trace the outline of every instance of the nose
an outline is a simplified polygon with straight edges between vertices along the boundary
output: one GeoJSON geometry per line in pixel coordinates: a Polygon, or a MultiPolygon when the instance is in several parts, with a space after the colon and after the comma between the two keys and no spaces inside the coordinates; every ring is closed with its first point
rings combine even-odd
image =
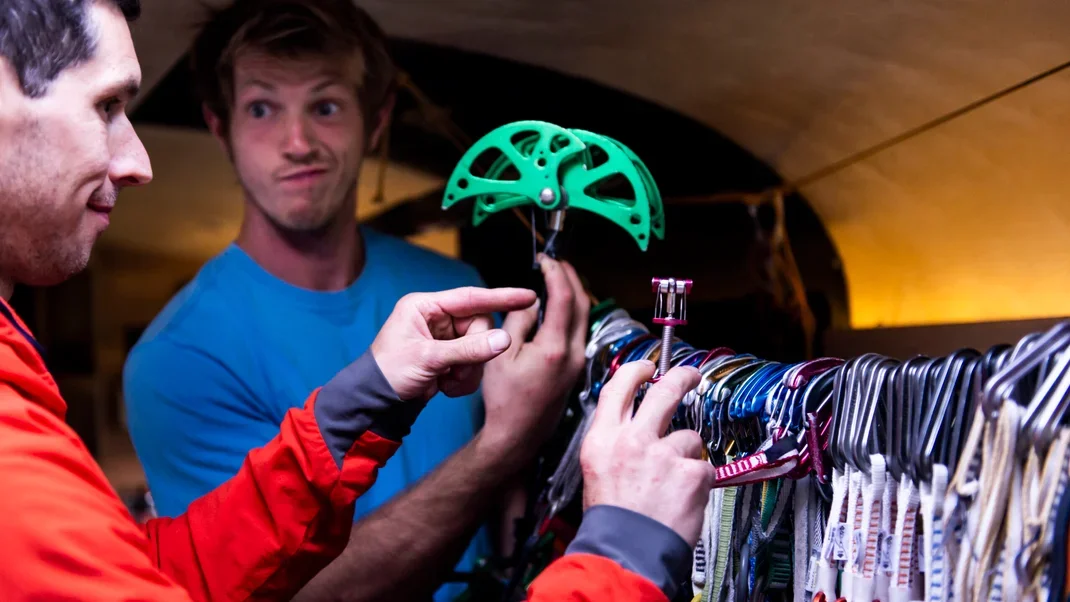
{"type": "Polygon", "coordinates": [[[300,115],[295,115],[286,120],[282,152],[287,159],[297,162],[307,161],[315,155],[315,149],[312,138],[312,133],[306,119],[300,115]]]}
{"type": "Polygon", "coordinates": [[[127,122],[121,129],[113,144],[112,160],[109,169],[109,178],[119,187],[147,185],[153,177],[150,159],[144,146],[131,124],[127,122]]]}

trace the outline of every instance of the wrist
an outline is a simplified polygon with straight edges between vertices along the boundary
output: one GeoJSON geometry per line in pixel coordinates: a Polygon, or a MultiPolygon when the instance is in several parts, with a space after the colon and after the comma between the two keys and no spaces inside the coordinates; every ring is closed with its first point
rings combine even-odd
{"type": "Polygon", "coordinates": [[[519,472],[534,458],[537,448],[516,435],[485,427],[476,434],[473,440],[473,447],[482,465],[497,474],[506,477],[519,472]]]}

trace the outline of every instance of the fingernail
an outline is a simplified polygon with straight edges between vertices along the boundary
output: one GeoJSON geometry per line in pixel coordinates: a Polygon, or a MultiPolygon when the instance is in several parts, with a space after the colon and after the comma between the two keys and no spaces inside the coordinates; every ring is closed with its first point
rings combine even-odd
{"type": "Polygon", "coordinates": [[[510,337],[504,330],[495,330],[490,333],[488,340],[492,352],[499,353],[504,351],[510,346],[510,337]]]}
{"type": "Polygon", "coordinates": [[[646,367],[655,367],[655,366],[654,362],[646,359],[640,359],[642,360],[637,360],[638,362],[639,363],[646,367]]]}

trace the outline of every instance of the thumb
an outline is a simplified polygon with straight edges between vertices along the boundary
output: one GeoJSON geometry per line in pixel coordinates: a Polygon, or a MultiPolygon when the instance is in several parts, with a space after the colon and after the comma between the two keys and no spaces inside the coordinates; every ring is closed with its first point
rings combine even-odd
{"type": "Polygon", "coordinates": [[[437,340],[431,341],[429,347],[430,351],[425,355],[425,359],[430,369],[437,372],[456,366],[483,364],[493,359],[508,349],[511,343],[511,336],[504,330],[497,329],[483,332],[473,333],[451,340],[437,340]]]}

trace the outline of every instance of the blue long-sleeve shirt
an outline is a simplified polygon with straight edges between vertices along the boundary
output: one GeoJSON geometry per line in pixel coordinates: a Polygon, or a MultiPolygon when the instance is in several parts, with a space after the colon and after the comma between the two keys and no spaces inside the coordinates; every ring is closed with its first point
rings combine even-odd
{"type": "MultiPolygon", "coordinates": [[[[194,500],[236,474],[247,453],[276,436],[286,410],[301,404],[315,388],[322,385],[366,350],[400,298],[409,293],[484,285],[474,268],[402,241],[364,228],[366,263],[358,279],[344,291],[320,292],[295,287],[269,274],[241,249],[233,245],[207,263],[153,321],[129,355],[124,372],[124,393],[129,430],[160,516],[179,515],[194,500]]],[[[428,403],[398,452],[380,472],[375,485],[356,502],[356,519],[365,516],[428,473],[470,440],[482,422],[482,406],[478,394],[460,398],[437,397],[428,403]]],[[[477,559],[490,551],[486,531],[480,532],[459,564],[458,570],[472,570],[477,559]]],[[[458,594],[464,586],[445,586],[436,599],[446,600],[458,594]]]]}

